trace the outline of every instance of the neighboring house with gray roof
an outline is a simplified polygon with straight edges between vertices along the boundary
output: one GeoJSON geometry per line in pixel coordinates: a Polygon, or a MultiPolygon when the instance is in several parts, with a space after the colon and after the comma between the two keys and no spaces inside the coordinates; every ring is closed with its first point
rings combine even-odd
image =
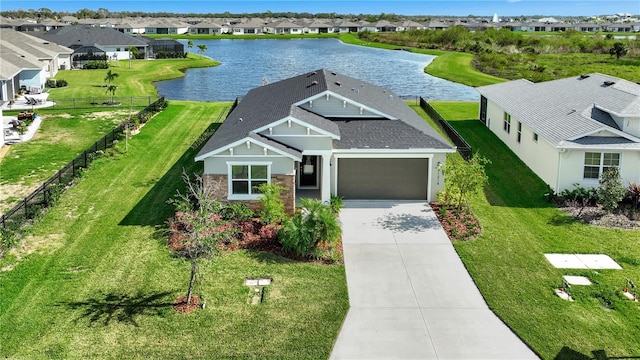
{"type": "Polygon", "coordinates": [[[204,161],[204,177],[207,182],[220,184],[216,194],[224,200],[242,200],[253,206],[257,206],[260,195],[254,188],[263,183],[276,183],[285,187],[283,198],[289,211],[293,211],[296,197],[313,197],[329,202],[331,195],[342,196],[346,199],[411,199],[434,200],[437,192],[444,187],[443,177],[437,170],[438,164],[445,162],[446,154],[456,150],[394,93],[390,90],[324,69],[320,69],[250,90],[196,156],[196,161],[204,161]]]}
{"type": "Polygon", "coordinates": [[[519,80],[477,88],[481,95],[479,119],[544,181],[557,192],[574,188],[574,184],[584,187],[597,187],[600,176],[609,167],[616,166],[620,168],[622,182],[626,185],[631,182],[640,183],[640,84],[606,75],[595,73],[540,83],[533,83],[526,80],[519,80]]]}
{"type": "Polygon", "coordinates": [[[39,91],[43,90],[47,78],[54,77],[60,69],[70,68],[72,50],[33,36],[6,28],[0,28],[0,35],[1,41],[0,46],[0,102],[12,101],[22,86],[28,90],[33,89],[39,91]]]}
{"type": "Polygon", "coordinates": [[[69,25],[58,29],[44,33],[38,33],[34,35],[43,39],[74,49],[84,48],[87,46],[95,46],[105,51],[109,60],[124,60],[129,59],[129,47],[137,47],[139,54],[147,54],[147,42],[133,36],[127,35],[113,28],[106,28],[82,25],[69,25]]]}

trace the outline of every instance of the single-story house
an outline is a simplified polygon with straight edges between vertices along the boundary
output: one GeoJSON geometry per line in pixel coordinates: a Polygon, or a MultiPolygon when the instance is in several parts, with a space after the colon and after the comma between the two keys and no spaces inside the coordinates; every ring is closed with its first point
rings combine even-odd
{"type": "Polygon", "coordinates": [[[195,160],[204,162],[204,179],[209,184],[217,184],[217,197],[227,200],[240,200],[257,207],[260,195],[255,187],[263,183],[275,183],[286,187],[283,196],[287,210],[293,211],[296,197],[310,197],[328,201],[332,195],[352,199],[411,199],[434,200],[437,192],[443,188],[444,180],[438,168],[455,149],[391,90],[325,69],[321,69],[252,89],[238,104],[197,155],[195,160]]]}
{"type": "Polygon", "coordinates": [[[259,35],[264,33],[265,22],[261,19],[257,18],[253,18],[245,22],[234,24],[231,28],[232,34],[237,35],[243,35],[248,34],[255,35],[259,35]]]}
{"type": "Polygon", "coordinates": [[[528,167],[557,192],[574,188],[575,184],[586,188],[597,187],[602,173],[609,167],[616,166],[620,169],[622,184],[640,183],[640,85],[623,79],[596,73],[534,84],[526,80],[519,80],[477,88],[481,95],[479,119],[523,161],[528,167]]]}
{"type": "Polygon", "coordinates": [[[78,49],[87,46],[95,46],[104,51],[110,60],[125,60],[129,59],[129,47],[136,47],[141,54],[147,54],[147,43],[137,37],[127,35],[113,28],[106,28],[81,25],[70,25],[55,30],[44,33],[38,33],[34,35],[43,39],[74,49],[78,49]]]}
{"type": "Polygon", "coordinates": [[[323,33],[325,34],[330,32],[330,29],[333,30],[333,26],[319,20],[315,20],[304,27],[307,29],[306,32],[312,34],[318,34],[323,33]]]}
{"type": "Polygon", "coordinates": [[[0,28],[0,37],[2,41],[0,45],[0,102],[13,100],[22,87],[28,90],[42,91],[48,78],[55,76],[59,70],[71,68],[71,55],[73,50],[41,39],[37,37],[6,28],[0,28]]]}
{"type": "Polygon", "coordinates": [[[223,33],[223,26],[214,22],[208,21],[205,20],[189,27],[190,34],[209,34],[218,35],[223,33]]]}
{"type": "Polygon", "coordinates": [[[174,35],[180,34],[184,34],[188,33],[189,29],[189,24],[179,21],[173,21],[166,19],[156,19],[145,25],[144,33],[147,34],[174,35]]]}

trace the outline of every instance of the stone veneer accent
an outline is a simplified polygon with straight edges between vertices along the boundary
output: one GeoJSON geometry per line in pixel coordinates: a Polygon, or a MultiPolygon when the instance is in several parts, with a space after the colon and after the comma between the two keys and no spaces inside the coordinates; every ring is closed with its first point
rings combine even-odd
{"type": "MultiPolygon", "coordinates": [[[[271,176],[271,184],[279,184],[285,188],[281,194],[282,199],[287,213],[292,214],[295,208],[295,176],[293,175],[276,174],[271,176]]],[[[206,185],[213,185],[215,196],[223,201],[227,201],[228,193],[227,174],[204,174],[203,179],[206,185]]],[[[242,201],[252,210],[256,211],[262,208],[262,206],[259,200],[230,200],[233,201],[242,201]]]]}

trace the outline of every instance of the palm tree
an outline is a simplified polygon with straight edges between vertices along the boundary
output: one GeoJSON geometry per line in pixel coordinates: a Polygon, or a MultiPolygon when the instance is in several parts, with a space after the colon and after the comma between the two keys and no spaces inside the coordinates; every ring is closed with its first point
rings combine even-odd
{"type": "Polygon", "coordinates": [[[128,48],[129,54],[129,67],[131,70],[131,62],[132,58],[135,59],[137,58],[139,52],[137,48],[138,47],[132,46],[128,48]]]}
{"type": "Polygon", "coordinates": [[[192,40],[188,40],[187,45],[187,46],[189,50],[193,48],[194,44],[192,40]]]}
{"type": "Polygon", "coordinates": [[[198,44],[197,46],[201,55],[202,56],[205,52],[207,50],[207,46],[204,44],[198,44]]]}
{"type": "Polygon", "coordinates": [[[104,80],[107,84],[107,86],[110,86],[115,79],[116,78],[120,75],[118,74],[113,72],[109,69],[104,79],[104,80]]]}
{"type": "Polygon", "coordinates": [[[113,98],[115,94],[116,89],[117,91],[118,86],[112,84],[108,86],[106,92],[112,93],[111,94],[110,100],[109,104],[113,105],[114,103],[114,102],[113,98]]]}

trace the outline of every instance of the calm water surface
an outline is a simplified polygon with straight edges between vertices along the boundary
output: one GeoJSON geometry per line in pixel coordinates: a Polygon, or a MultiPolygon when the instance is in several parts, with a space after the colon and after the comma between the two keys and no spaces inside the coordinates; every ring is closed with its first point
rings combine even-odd
{"type": "Polygon", "coordinates": [[[386,50],[345,44],[335,39],[314,39],[272,40],[194,40],[195,47],[191,51],[196,52],[198,43],[208,46],[205,55],[221,62],[221,66],[186,70],[186,77],[157,83],[158,92],[169,99],[205,101],[228,101],[245,95],[250,89],[262,85],[263,79],[274,82],[317,69],[325,68],[381,86],[389,88],[401,96],[412,96],[419,95],[428,100],[456,100],[477,101],[478,93],[474,88],[458,84],[425,74],[423,69],[433,60],[433,56],[412,53],[404,51],[386,50]]]}

